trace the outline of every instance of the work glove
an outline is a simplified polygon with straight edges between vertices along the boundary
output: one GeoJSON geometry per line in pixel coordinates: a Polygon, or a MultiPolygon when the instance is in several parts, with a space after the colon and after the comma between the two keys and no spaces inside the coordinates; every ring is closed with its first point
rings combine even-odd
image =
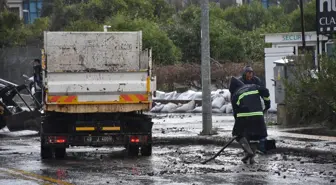
{"type": "Polygon", "coordinates": [[[270,108],[270,104],[265,104],[265,110],[264,108],[263,112],[268,112],[266,111],[270,108]]]}

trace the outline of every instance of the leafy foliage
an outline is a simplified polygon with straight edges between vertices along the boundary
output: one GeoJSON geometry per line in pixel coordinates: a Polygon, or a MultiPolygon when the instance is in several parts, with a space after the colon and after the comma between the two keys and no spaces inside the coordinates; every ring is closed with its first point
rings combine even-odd
{"type": "Polygon", "coordinates": [[[335,95],[336,91],[335,87],[336,85],[336,64],[335,59],[329,58],[324,56],[320,58],[321,66],[321,70],[319,71],[311,72],[306,69],[310,69],[312,55],[310,54],[305,57],[295,58],[291,68],[289,71],[293,74],[294,81],[285,81],[286,93],[286,103],[291,120],[291,124],[325,123],[329,126],[335,127],[336,125],[331,124],[336,122],[336,99],[335,95]]]}
{"type": "MultiPolygon", "coordinates": [[[[177,12],[172,5],[163,0],[49,0],[43,0],[42,19],[37,19],[33,25],[23,25],[19,19],[10,13],[1,12],[1,32],[1,46],[21,45],[35,39],[41,40],[42,31],[46,30],[57,31],[102,31],[103,25],[110,24],[113,31],[135,31],[142,30],[144,38],[144,47],[151,47],[153,51],[153,56],[156,63],[169,64],[180,62],[199,62],[201,57],[200,17],[201,11],[198,3],[191,3],[187,8],[183,9],[176,4],[176,9],[182,9],[177,12]]],[[[218,61],[226,61],[239,62],[250,60],[257,62],[263,60],[265,43],[262,34],[267,33],[296,31],[300,31],[300,12],[296,2],[288,0],[281,0],[283,6],[273,6],[266,9],[256,0],[251,5],[231,6],[224,9],[214,4],[210,4],[210,46],[211,57],[218,61]]],[[[315,29],[315,0],[305,5],[306,30],[311,31],[315,29]]]]}

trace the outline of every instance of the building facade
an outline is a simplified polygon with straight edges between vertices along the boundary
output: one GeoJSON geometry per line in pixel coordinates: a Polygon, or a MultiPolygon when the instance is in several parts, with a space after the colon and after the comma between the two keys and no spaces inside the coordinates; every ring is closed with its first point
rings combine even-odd
{"type": "Polygon", "coordinates": [[[35,19],[40,17],[41,15],[42,4],[42,0],[7,0],[8,7],[11,12],[16,14],[17,15],[22,19],[23,19],[26,24],[32,23],[36,20],[35,19]]]}

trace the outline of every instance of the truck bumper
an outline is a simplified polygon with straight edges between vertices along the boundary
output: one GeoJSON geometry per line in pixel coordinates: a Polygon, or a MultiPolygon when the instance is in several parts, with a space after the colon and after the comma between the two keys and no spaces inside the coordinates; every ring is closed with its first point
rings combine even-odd
{"type": "Polygon", "coordinates": [[[47,111],[53,112],[66,113],[102,113],[121,112],[125,112],[142,111],[147,111],[151,108],[151,103],[130,103],[126,104],[99,104],[101,105],[93,104],[70,104],[66,105],[58,104],[51,104],[45,105],[44,109],[47,111]]]}
{"type": "Polygon", "coordinates": [[[116,146],[135,145],[139,145],[139,146],[151,144],[152,143],[152,139],[150,134],[142,134],[136,133],[138,134],[97,134],[93,135],[89,134],[76,134],[72,135],[60,134],[45,134],[42,136],[44,141],[43,145],[46,146],[60,147],[79,146],[91,146],[95,147],[108,146],[116,146]]]}

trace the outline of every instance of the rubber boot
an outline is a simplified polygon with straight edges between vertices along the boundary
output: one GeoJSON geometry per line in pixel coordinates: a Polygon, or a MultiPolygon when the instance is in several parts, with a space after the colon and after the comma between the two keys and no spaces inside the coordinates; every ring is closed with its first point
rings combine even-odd
{"type": "Polygon", "coordinates": [[[240,139],[239,142],[239,143],[243,149],[245,153],[245,155],[242,159],[242,162],[246,164],[249,159],[254,156],[254,154],[246,138],[244,137],[240,139]]]}
{"type": "Polygon", "coordinates": [[[252,148],[253,156],[252,155],[249,159],[249,163],[251,164],[255,164],[256,162],[254,158],[255,158],[255,155],[257,150],[257,146],[254,144],[250,144],[251,150],[252,148]]]}
{"type": "Polygon", "coordinates": [[[260,153],[265,154],[266,154],[266,147],[265,149],[266,139],[264,138],[260,140],[259,143],[259,149],[260,153]]]}

